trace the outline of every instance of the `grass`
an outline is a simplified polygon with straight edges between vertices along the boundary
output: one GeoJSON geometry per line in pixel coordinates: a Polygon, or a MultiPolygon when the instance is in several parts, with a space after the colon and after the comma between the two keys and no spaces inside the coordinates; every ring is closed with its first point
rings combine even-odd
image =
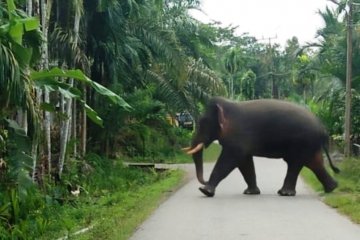
{"type": "MultiPolygon", "coordinates": [[[[61,185],[50,186],[44,191],[45,196],[34,197],[32,205],[26,202],[30,207],[36,203],[36,207],[32,212],[31,218],[27,218],[14,228],[19,234],[19,239],[58,239],[64,237],[83,240],[92,239],[128,239],[139,225],[157,208],[162,201],[184,182],[185,172],[178,170],[160,172],[150,169],[146,170],[126,167],[121,160],[114,160],[102,158],[95,154],[88,154],[86,161],[88,167],[83,168],[82,162],[74,160],[68,163],[75,165],[68,169],[75,170],[64,172],[61,185]],[[80,197],[72,196],[66,186],[81,186],[80,197]],[[85,233],[73,234],[85,228],[89,228],[85,233]],[[78,169],[85,169],[79,173],[78,169]]],[[[221,148],[218,144],[213,144],[204,151],[204,161],[215,161],[219,155],[221,148]]],[[[191,156],[182,153],[173,158],[168,158],[164,163],[193,163],[191,156]]],[[[1,234],[4,229],[0,227],[0,239],[3,239],[1,234]]]]}
{"type": "MultiPolygon", "coordinates": [[[[86,240],[91,239],[116,239],[120,240],[129,238],[134,231],[136,227],[140,224],[158,207],[159,203],[175,189],[181,183],[184,176],[184,172],[176,171],[172,171],[171,174],[164,179],[151,185],[140,188],[138,191],[125,194],[123,193],[114,193],[112,196],[112,202],[119,202],[122,204],[104,204],[96,209],[100,212],[95,227],[86,233],[72,238],[76,239],[86,240]]],[[[218,144],[211,144],[208,148],[204,150],[204,162],[210,162],[215,161],[218,157],[222,147],[218,144]]],[[[173,158],[164,162],[169,163],[193,163],[192,157],[184,153],[179,153],[173,158]]],[[[104,202],[109,201],[109,199],[105,199],[104,202]]]]}
{"type": "Polygon", "coordinates": [[[307,169],[302,170],[302,175],[306,182],[317,192],[322,196],[325,203],[332,207],[337,209],[341,213],[346,215],[354,222],[360,224],[360,159],[346,159],[339,166],[341,170],[340,174],[334,175],[334,178],[339,182],[339,187],[332,193],[328,194],[320,193],[323,191],[322,186],[311,171],[307,169]]]}
{"type": "Polygon", "coordinates": [[[49,209],[51,213],[51,217],[46,224],[46,230],[41,237],[35,236],[27,239],[56,239],[67,236],[71,239],[128,239],[135,230],[137,226],[145,220],[158,205],[178,187],[179,187],[184,180],[184,172],[179,170],[168,170],[159,172],[152,169],[140,169],[128,168],[120,164],[113,165],[110,160],[102,159],[93,156],[89,161],[95,166],[96,170],[87,180],[83,181],[83,186],[86,190],[87,194],[83,193],[77,198],[69,199],[66,204],[49,209]],[[92,228],[84,233],[76,235],[73,233],[88,227],[92,228]]]}
{"type": "Polygon", "coordinates": [[[84,234],[82,234],[77,237],[73,237],[73,239],[79,239],[83,240],[92,239],[113,239],[124,240],[130,237],[138,225],[142,223],[159,205],[165,197],[169,195],[179,184],[183,178],[183,172],[173,170],[167,178],[152,185],[144,187],[136,191],[125,194],[125,198],[123,193],[116,193],[112,198],[119,203],[115,204],[103,204],[97,211],[101,212],[98,217],[98,221],[94,223],[94,228],[84,234]]]}

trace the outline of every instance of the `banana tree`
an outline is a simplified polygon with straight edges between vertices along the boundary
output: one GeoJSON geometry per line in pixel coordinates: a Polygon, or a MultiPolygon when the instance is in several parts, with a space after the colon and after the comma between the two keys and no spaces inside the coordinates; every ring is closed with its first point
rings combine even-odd
{"type": "MultiPolygon", "coordinates": [[[[65,78],[72,79],[81,83],[83,83],[90,87],[99,94],[104,96],[108,98],[112,103],[119,107],[123,108],[127,110],[131,110],[131,106],[124,101],[125,100],[110,90],[100,84],[93,81],[85,75],[82,71],[78,70],[63,70],[59,68],[54,68],[50,70],[38,71],[32,72],[30,76],[37,86],[43,89],[47,89],[49,91],[58,91],[62,93],[67,99],[75,99],[79,101],[84,108],[87,116],[97,125],[103,126],[103,120],[99,116],[95,110],[94,110],[83,100],[81,91],[73,86],[74,85],[70,83],[68,84],[55,79],[61,78],[65,78]]],[[[66,141],[64,150],[63,155],[60,156],[58,166],[58,173],[59,177],[61,177],[63,170],[65,159],[66,146],[67,142],[66,141]]],[[[50,105],[45,109],[48,111],[54,111],[55,107],[50,105]]]]}

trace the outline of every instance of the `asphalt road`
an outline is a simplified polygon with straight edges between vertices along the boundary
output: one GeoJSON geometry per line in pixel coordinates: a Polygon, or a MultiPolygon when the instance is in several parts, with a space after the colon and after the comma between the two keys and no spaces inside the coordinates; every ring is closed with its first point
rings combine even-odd
{"type": "MultiPolygon", "coordinates": [[[[246,188],[240,172],[235,170],[217,187],[215,198],[205,198],[197,188],[201,185],[193,178],[159,207],[149,219],[142,224],[130,239],[135,240],[245,240],[360,240],[360,227],[321,202],[318,196],[309,189],[299,177],[297,188],[297,195],[293,197],[280,197],[276,193],[282,185],[286,170],[286,165],[282,160],[273,159],[255,158],[255,164],[259,187],[262,193],[254,196],[243,195],[242,191],[246,188]]],[[[205,164],[205,180],[209,175],[213,166],[212,164],[205,164]]],[[[190,165],[191,171],[194,171],[194,166],[190,165]]],[[[196,173],[191,173],[194,177],[196,173]]]]}

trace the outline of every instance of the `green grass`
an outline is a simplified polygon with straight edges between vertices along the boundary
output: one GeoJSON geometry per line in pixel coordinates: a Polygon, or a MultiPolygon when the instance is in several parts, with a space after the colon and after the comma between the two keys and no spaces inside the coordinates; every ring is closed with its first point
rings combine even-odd
{"type": "Polygon", "coordinates": [[[37,236],[31,236],[27,239],[57,239],[68,235],[72,239],[128,239],[139,224],[143,222],[159,204],[177,188],[184,182],[184,172],[179,170],[170,170],[158,172],[151,169],[144,170],[124,167],[122,164],[114,164],[109,160],[93,157],[90,161],[94,166],[98,165],[95,172],[85,181],[83,181],[83,186],[86,190],[88,194],[82,193],[79,198],[68,199],[66,204],[60,205],[48,210],[52,217],[46,222],[46,231],[41,237],[37,236]],[[76,232],[90,226],[93,227],[88,232],[77,235],[72,234],[76,232]]]}
{"type": "MultiPolygon", "coordinates": [[[[39,196],[33,196],[33,200],[24,202],[32,209],[31,215],[15,225],[11,233],[5,228],[0,226],[0,240],[4,236],[10,236],[15,230],[20,239],[56,239],[67,236],[71,239],[128,239],[134,231],[159,205],[165,198],[184,182],[185,176],[183,171],[178,170],[159,172],[150,169],[146,170],[126,167],[121,160],[106,159],[94,154],[88,154],[85,166],[82,161],[68,161],[72,166],[73,171],[64,172],[61,184],[48,186],[43,192],[37,191],[39,196]],[[81,192],[79,197],[72,196],[67,189],[68,184],[72,186],[81,185],[81,192]],[[87,227],[92,227],[86,233],[74,235],[74,233],[87,227]]],[[[219,155],[221,148],[218,144],[213,144],[204,151],[204,162],[216,160],[219,155]]],[[[175,158],[164,161],[166,163],[193,163],[191,156],[181,153],[175,158]]]]}
{"type": "Polygon", "coordinates": [[[137,226],[143,222],[159,205],[166,196],[169,196],[179,184],[183,178],[183,172],[173,170],[167,178],[152,185],[141,188],[136,191],[125,194],[125,198],[123,193],[117,193],[112,196],[113,200],[117,202],[116,204],[103,204],[96,209],[99,213],[98,220],[94,222],[94,228],[87,232],[76,237],[75,236],[71,239],[79,239],[83,240],[92,239],[113,239],[124,240],[129,238],[135,230],[137,226]]]}
{"type": "Polygon", "coordinates": [[[356,223],[360,224],[360,159],[346,159],[340,164],[341,174],[335,174],[334,177],[339,183],[339,187],[332,193],[328,194],[322,193],[323,189],[321,184],[310,170],[306,169],[302,170],[302,175],[306,182],[317,192],[322,196],[325,203],[332,207],[337,209],[341,213],[347,215],[350,219],[356,223]]]}

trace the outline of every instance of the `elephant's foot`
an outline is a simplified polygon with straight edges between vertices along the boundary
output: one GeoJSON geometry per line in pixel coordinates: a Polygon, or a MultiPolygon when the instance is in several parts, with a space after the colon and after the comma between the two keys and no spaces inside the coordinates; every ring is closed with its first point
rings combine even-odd
{"type": "Polygon", "coordinates": [[[215,188],[208,185],[206,185],[199,188],[199,190],[204,194],[209,197],[213,197],[215,194],[215,188]]]}
{"type": "Polygon", "coordinates": [[[251,195],[255,195],[260,194],[260,190],[257,186],[255,187],[250,188],[245,189],[243,193],[246,194],[251,195]]]}
{"type": "Polygon", "coordinates": [[[295,189],[287,189],[283,188],[279,190],[278,193],[280,196],[295,196],[296,194],[296,193],[295,189]]]}
{"type": "Polygon", "coordinates": [[[324,190],[326,193],[330,193],[331,192],[336,188],[337,188],[338,184],[336,181],[333,181],[330,183],[326,185],[328,186],[324,186],[324,190]]]}

